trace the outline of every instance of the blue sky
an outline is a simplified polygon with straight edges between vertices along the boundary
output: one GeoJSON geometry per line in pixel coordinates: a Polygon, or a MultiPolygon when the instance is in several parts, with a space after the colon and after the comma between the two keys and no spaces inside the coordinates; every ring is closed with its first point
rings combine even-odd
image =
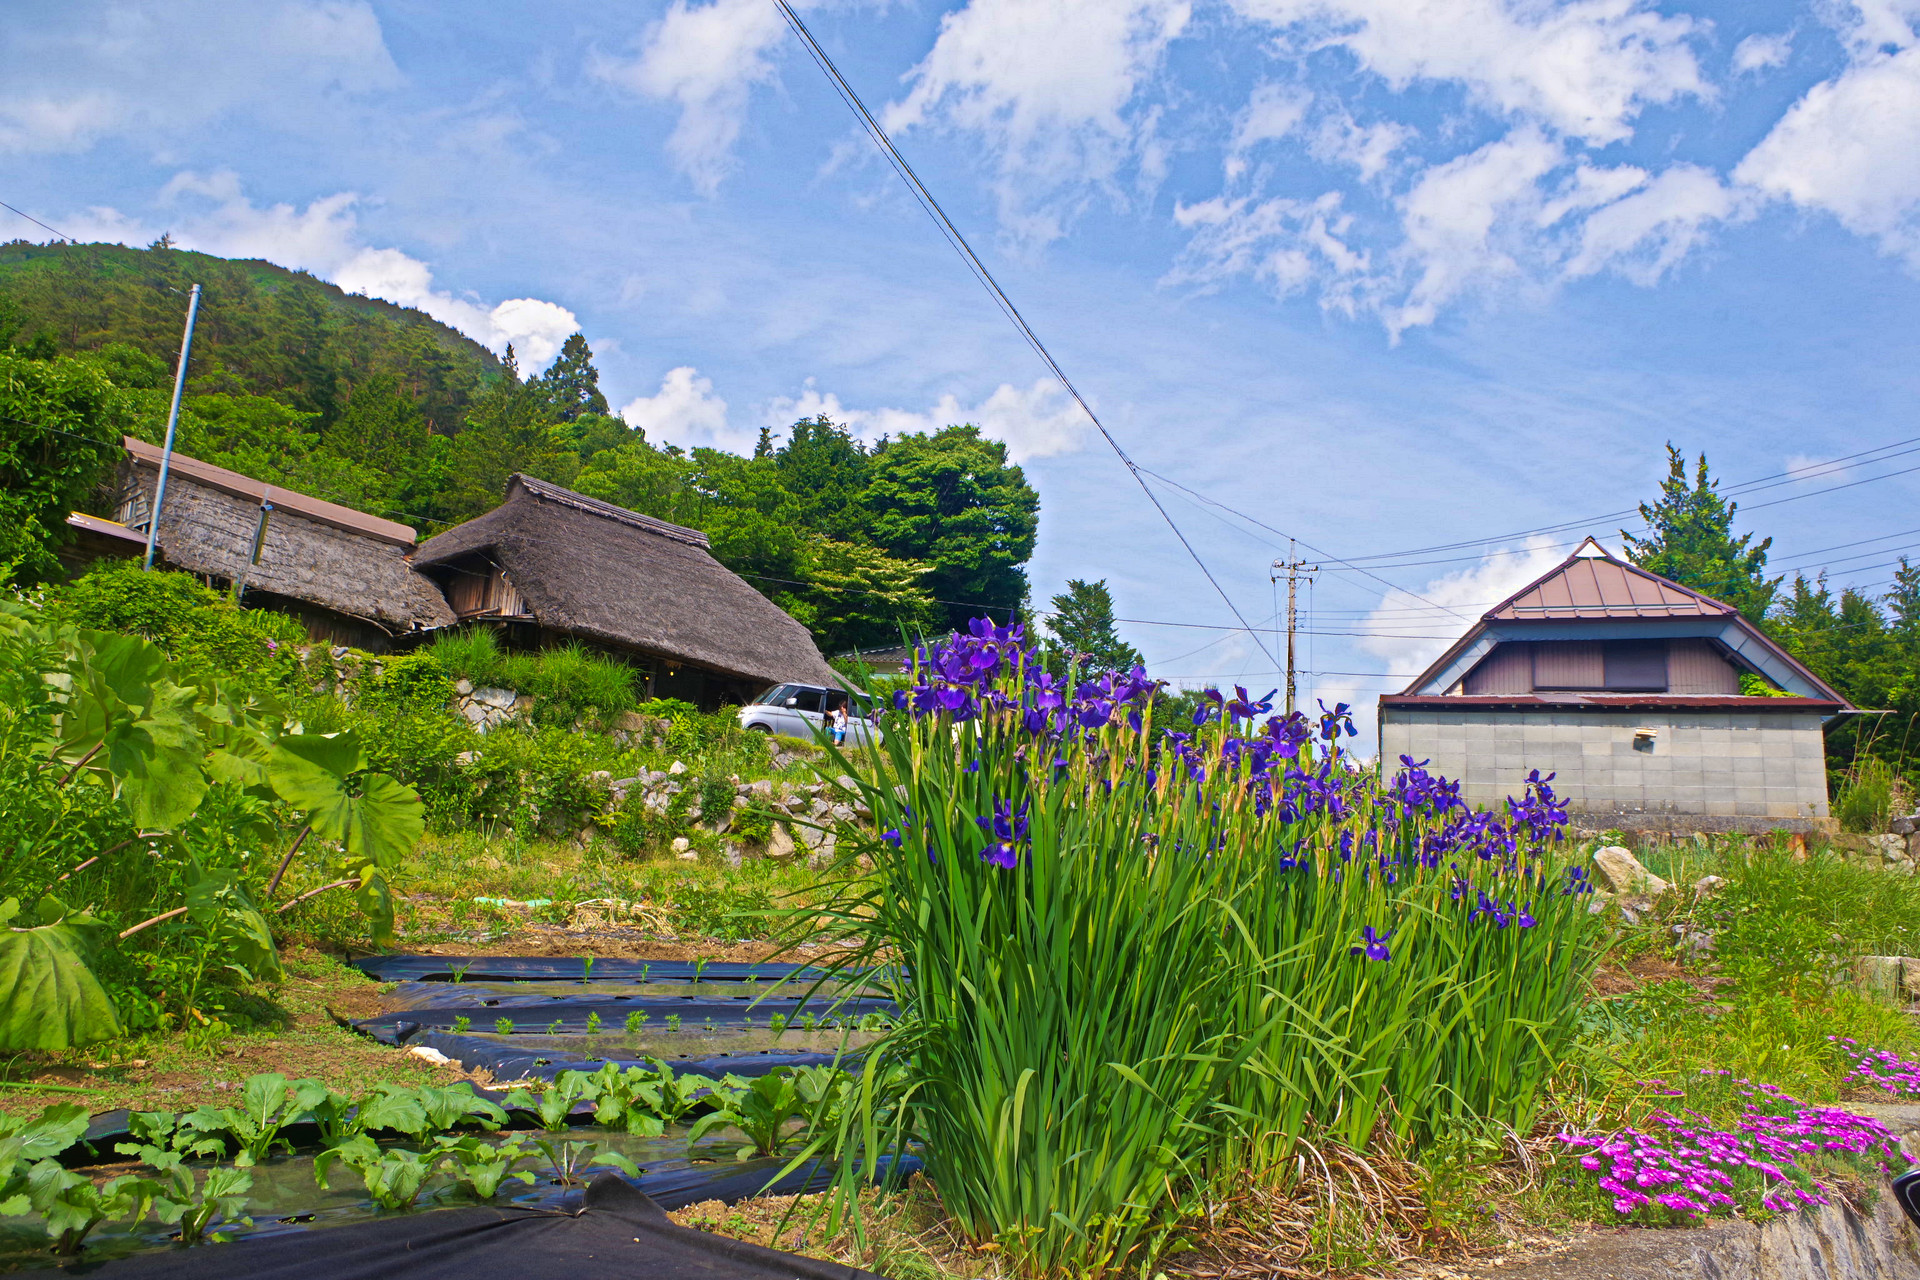
{"type": "MultiPolygon", "coordinates": [[[[1803,469],[1749,499],[1779,562],[1873,588],[1910,544],[1920,473],[1819,492],[1919,463],[1920,457],[1804,469],[1920,434],[1920,0],[1725,4],[1615,0],[980,0],[915,3],[814,0],[801,11],[1130,453],[1149,470],[1317,547],[1303,685],[1364,704],[1424,664],[1480,610],[1566,553],[1578,535],[1522,531],[1630,509],[1654,490],[1671,439],[1736,483],[1803,469]],[[1444,544],[1466,545],[1379,561],[1373,578],[1334,561],[1444,544]]],[[[0,37],[0,198],[81,239],[152,240],[277,261],[426,310],[536,365],[577,325],[592,340],[609,397],[656,440],[743,446],[760,428],[824,409],[868,436],[970,419],[1009,442],[1043,497],[1036,599],[1074,577],[1107,578],[1127,619],[1126,633],[1162,675],[1275,685],[1273,636],[1231,632],[1234,615],[885,168],[766,0],[549,4],[16,0],[0,37]]],[[[1165,487],[1161,497],[1246,618],[1270,626],[1282,537],[1165,487]]],[[[45,237],[15,219],[0,234],[45,237]]]]}

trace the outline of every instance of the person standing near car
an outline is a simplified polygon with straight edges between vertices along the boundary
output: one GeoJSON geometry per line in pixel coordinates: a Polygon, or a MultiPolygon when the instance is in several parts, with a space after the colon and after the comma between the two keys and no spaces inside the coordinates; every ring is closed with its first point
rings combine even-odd
{"type": "Polygon", "coordinates": [[[847,734],[849,719],[846,701],[842,700],[834,708],[832,714],[832,722],[835,745],[844,745],[847,734]]]}

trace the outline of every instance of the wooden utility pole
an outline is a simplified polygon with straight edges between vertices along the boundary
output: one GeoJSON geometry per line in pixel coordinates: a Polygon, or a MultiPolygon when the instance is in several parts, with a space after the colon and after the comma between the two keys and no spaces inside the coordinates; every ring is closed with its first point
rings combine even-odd
{"type": "Polygon", "coordinates": [[[1290,716],[1295,710],[1296,694],[1295,656],[1296,652],[1295,638],[1297,622],[1297,585],[1303,577],[1310,582],[1320,568],[1297,558],[1293,550],[1293,540],[1289,539],[1289,557],[1284,561],[1274,561],[1271,580],[1277,581],[1283,571],[1287,579],[1285,692],[1284,713],[1290,716]]]}

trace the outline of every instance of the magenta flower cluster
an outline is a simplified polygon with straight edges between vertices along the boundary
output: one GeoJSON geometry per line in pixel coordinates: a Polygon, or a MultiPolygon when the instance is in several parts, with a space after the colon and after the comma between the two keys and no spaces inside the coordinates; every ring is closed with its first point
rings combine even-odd
{"type": "Polygon", "coordinates": [[[1613,1197],[1613,1206],[1620,1214],[1684,1220],[1702,1219],[1719,1210],[1763,1208],[1779,1214],[1829,1202],[1825,1188],[1803,1162],[1819,1156],[1849,1156],[1884,1173],[1911,1164],[1892,1132],[1876,1121],[1835,1108],[1805,1106],[1773,1086],[1733,1080],[1746,1101],[1732,1129],[1719,1128],[1694,1111],[1653,1113],[1647,1130],[1627,1128],[1606,1136],[1560,1134],[1558,1140],[1577,1153],[1581,1167],[1600,1174],[1599,1186],[1613,1197]]]}
{"type": "Polygon", "coordinates": [[[1828,1037],[1848,1059],[1849,1070],[1842,1078],[1841,1083],[1875,1088],[1895,1096],[1920,1096],[1920,1064],[1887,1050],[1872,1050],[1847,1037],[1828,1037]]]}

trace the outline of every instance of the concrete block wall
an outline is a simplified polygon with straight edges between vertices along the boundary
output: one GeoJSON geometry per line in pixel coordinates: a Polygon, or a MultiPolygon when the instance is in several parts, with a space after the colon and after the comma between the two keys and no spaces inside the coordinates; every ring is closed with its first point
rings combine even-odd
{"type": "Polygon", "coordinates": [[[1494,806],[1520,792],[1530,769],[1558,774],[1553,785],[1574,810],[1589,813],[1661,813],[1726,818],[1804,820],[1828,816],[1821,719],[1814,712],[1665,712],[1424,710],[1383,710],[1381,729],[1382,758],[1391,769],[1401,755],[1430,760],[1429,770],[1462,782],[1462,797],[1475,806],[1494,806]],[[1651,728],[1651,738],[1635,735],[1651,728]]]}

